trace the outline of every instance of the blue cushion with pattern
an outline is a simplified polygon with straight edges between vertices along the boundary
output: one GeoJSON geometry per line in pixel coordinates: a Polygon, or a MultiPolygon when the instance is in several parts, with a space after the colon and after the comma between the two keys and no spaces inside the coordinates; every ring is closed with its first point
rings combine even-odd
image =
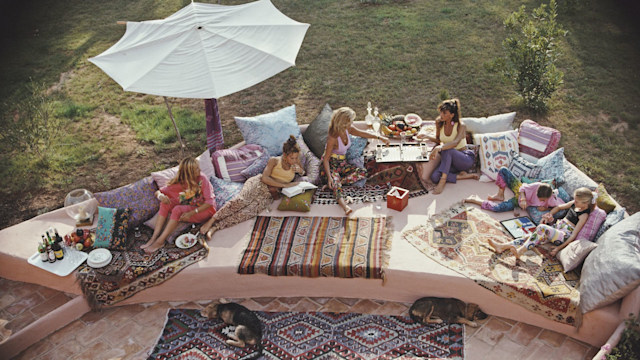
{"type": "Polygon", "coordinates": [[[127,233],[129,225],[129,208],[112,208],[98,207],[98,220],[95,240],[93,246],[96,248],[105,248],[117,250],[125,250],[131,245],[127,243],[127,233]]]}

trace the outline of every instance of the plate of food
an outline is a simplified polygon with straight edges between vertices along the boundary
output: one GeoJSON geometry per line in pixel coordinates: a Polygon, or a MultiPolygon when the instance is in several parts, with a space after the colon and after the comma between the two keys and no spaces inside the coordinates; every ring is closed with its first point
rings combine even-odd
{"type": "Polygon", "coordinates": [[[189,233],[180,236],[176,239],[175,243],[177,247],[183,249],[187,249],[193,247],[197,242],[197,236],[193,234],[189,233]]]}
{"type": "Polygon", "coordinates": [[[406,114],[404,118],[404,122],[408,125],[412,127],[417,127],[421,125],[423,121],[418,114],[410,113],[406,114]]]}

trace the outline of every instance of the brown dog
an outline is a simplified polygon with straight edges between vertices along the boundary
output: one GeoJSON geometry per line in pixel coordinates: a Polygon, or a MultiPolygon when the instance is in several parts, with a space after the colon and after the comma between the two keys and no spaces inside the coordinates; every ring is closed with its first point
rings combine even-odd
{"type": "Polygon", "coordinates": [[[472,327],[476,327],[479,325],[474,321],[477,319],[481,320],[487,318],[487,314],[481,311],[477,304],[468,304],[460,300],[452,298],[423,297],[414,302],[409,311],[409,313],[412,319],[423,324],[439,324],[445,321],[448,323],[459,323],[468,325],[472,327]]]}
{"type": "Polygon", "coordinates": [[[201,311],[201,316],[209,318],[220,318],[224,323],[236,326],[234,334],[230,334],[229,338],[226,342],[230,345],[238,347],[244,347],[247,345],[257,345],[261,348],[262,332],[262,328],[261,323],[257,316],[251,311],[242,305],[235,303],[229,303],[220,298],[220,302],[213,302],[201,311]]]}

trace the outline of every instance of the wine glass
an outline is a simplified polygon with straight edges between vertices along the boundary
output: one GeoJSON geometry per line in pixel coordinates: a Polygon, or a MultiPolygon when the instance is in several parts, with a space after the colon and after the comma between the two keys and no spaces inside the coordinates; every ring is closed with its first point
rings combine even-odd
{"type": "Polygon", "coordinates": [[[377,135],[375,136],[379,136],[380,125],[381,127],[380,119],[376,118],[373,121],[372,125],[374,132],[377,135]]]}

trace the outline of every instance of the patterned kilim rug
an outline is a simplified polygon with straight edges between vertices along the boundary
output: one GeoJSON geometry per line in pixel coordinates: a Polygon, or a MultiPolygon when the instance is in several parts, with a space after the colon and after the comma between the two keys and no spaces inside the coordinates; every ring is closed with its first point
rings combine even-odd
{"type": "Polygon", "coordinates": [[[575,325],[579,301],[578,276],[574,271],[565,274],[558,260],[549,255],[550,249],[546,246],[541,246],[527,252],[521,257],[522,261],[517,264],[514,256],[508,250],[498,256],[488,244],[488,239],[492,238],[499,242],[505,242],[513,239],[504,233],[500,223],[481,210],[458,204],[447,210],[432,217],[428,223],[403,233],[403,237],[425,255],[445,266],[473,280],[485,288],[533,312],[558,322],[575,325]]]}
{"type": "MultiPolygon", "coordinates": [[[[391,187],[384,185],[366,185],[362,187],[354,186],[347,186],[343,187],[343,191],[344,197],[347,203],[352,204],[371,202],[382,202],[386,201],[386,195],[391,187]]],[[[315,193],[312,204],[323,204],[321,205],[338,204],[333,194],[333,191],[327,188],[319,188],[315,193]]],[[[424,190],[424,189],[410,192],[409,197],[411,198],[428,194],[428,190],[424,190]]]]}
{"type": "Polygon", "coordinates": [[[270,217],[258,216],[251,232],[245,239],[248,244],[237,271],[241,274],[264,274],[274,276],[333,277],[352,278],[368,278],[379,279],[383,278],[383,268],[388,262],[388,249],[391,235],[387,219],[383,217],[362,217],[358,218],[336,217],[270,217]]]}
{"type": "Polygon", "coordinates": [[[464,327],[459,324],[440,324],[427,326],[415,323],[409,317],[375,315],[348,313],[333,313],[255,312],[263,324],[262,354],[261,358],[257,346],[238,348],[227,345],[225,341],[233,328],[217,319],[209,319],[201,317],[198,310],[173,309],[168,312],[168,318],[162,334],[148,359],[158,360],[163,359],[248,359],[255,358],[280,360],[311,359],[464,359],[464,327]]]}
{"type": "Polygon", "coordinates": [[[84,294],[92,308],[97,308],[107,305],[111,305],[130,297],[147,288],[158,285],[169,279],[186,267],[207,257],[209,251],[199,243],[188,249],[181,249],[172,244],[168,244],[153,254],[145,254],[139,247],[148,241],[152,233],[150,229],[144,228],[140,237],[136,239],[132,233],[128,233],[129,241],[134,243],[129,251],[110,250],[113,257],[109,265],[101,268],[93,268],[85,264],[79,267],[76,275],[84,294]]]}

